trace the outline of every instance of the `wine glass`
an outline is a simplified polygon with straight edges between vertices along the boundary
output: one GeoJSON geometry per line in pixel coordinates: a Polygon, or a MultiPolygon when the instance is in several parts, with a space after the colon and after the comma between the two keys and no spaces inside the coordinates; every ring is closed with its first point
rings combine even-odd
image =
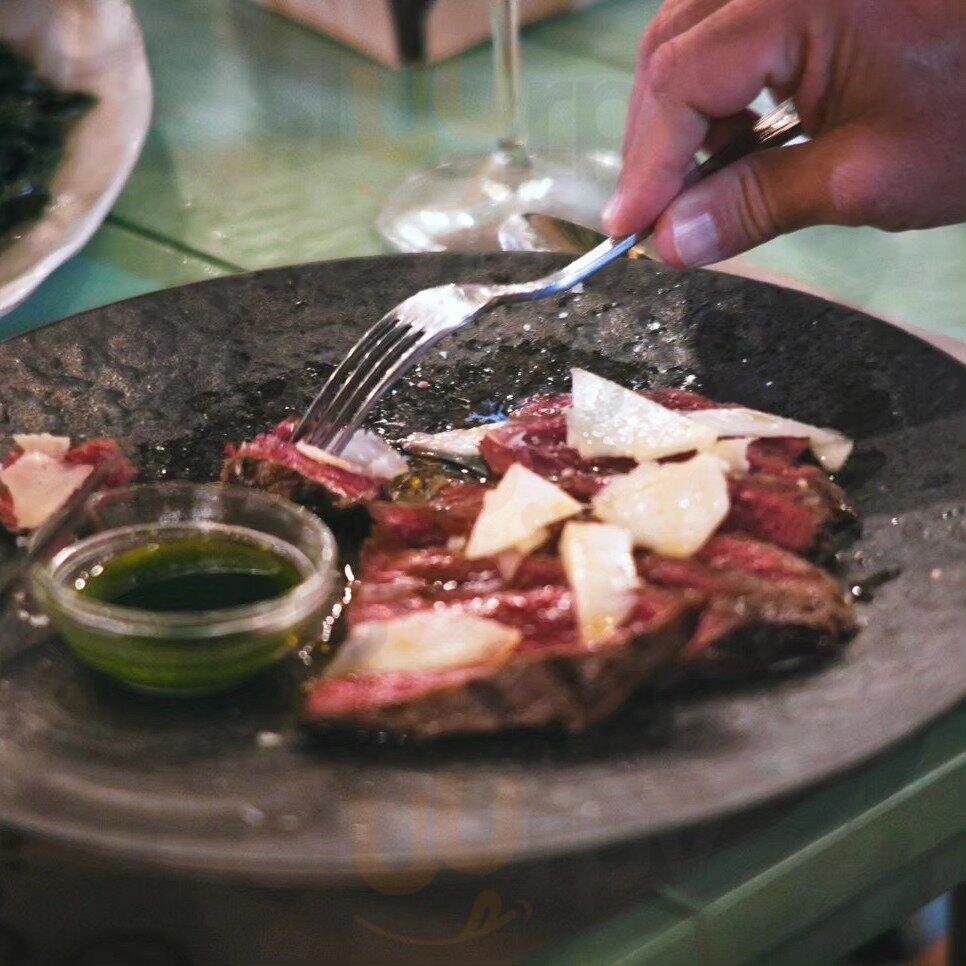
{"type": "Polygon", "coordinates": [[[503,132],[493,153],[459,158],[413,174],[389,195],[376,221],[383,239],[402,251],[499,251],[499,228],[509,217],[529,211],[549,214],[598,227],[601,213],[617,182],[620,170],[619,157],[609,152],[533,152],[527,148],[521,99],[520,18],[519,0],[491,0],[496,87],[503,132]]]}

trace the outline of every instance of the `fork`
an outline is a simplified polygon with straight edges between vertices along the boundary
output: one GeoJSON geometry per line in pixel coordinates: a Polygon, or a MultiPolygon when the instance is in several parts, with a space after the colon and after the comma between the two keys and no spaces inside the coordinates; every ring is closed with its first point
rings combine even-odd
{"type": "MultiPolygon", "coordinates": [[[[524,283],[495,285],[479,284],[450,284],[422,290],[393,308],[361,337],[338,367],[330,375],[297,426],[292,438],[293,442],[303,441],[335,455],[341,453],[367,416],[388,390],[441,339],[473,322],[497,306],[546,298],[571,289],[638,245],[646,233],[640,232],[618,239],[610,238],[572,263],[540,279],[524,283]]],[[[685,183],[690,184],[755,151],[785,143],[801,133],[800,121],[791,101],[785,101],[693,170],[685,183]]]]}

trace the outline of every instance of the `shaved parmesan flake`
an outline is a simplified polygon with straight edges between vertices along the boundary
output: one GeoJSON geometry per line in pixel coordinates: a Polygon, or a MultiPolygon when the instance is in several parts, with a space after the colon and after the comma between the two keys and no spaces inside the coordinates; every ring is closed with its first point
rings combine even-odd
{"type": "Polygon", "coordinates": [[[503,581],[508,582],[512,580],[526,556],[518,550],[510,549],[501,552],[495,556],[497,570],[503,581]]]}
{"type": "Polygon", "coordinates": [[[518,630],[492,620],[476,616],[423,611],[388,620],[365,622],[354,627],[325,672],[326,677],[342,677],[351,674],[441,670],[458,667],[500,664],[509,656],[522,639],[518,630]]]}
{"type": "Polygon", "coordinates": [[[747,452],[752,439],[747,437],[720,439],[712,448],[710,452],[725,461],[731,471],[739,473],[747,473],[750,468],[747,452]]]}
{"type": "Polygon", "coordinates": [[[505,550],[523,548],[541,531],[550,524],[574,515],[582,510],[582,505],[557,486],[518,464],[513,464],[495,489],[485,495],[482,509],[473,527],[465,553],[468,558],[475,559],[493,555],[505,550]]]}
{"type": "Polygon", "coordinates": [[[20,456],[14,463],[0,471],[0,481],[6,488],[10,496],[18,527],[25,530],[36,529],[62,508],[69,498],[84,482],[93,470],[92,465],[70,464],[41,451],[32,451],[20,456]]]}
{"type": "Polygon", "coordinates": [[[70,437],[56,436],[46,433],[36,434],[13,435],[13,441],[24,453],[37,452],[43,453],[55,459],[62,459],[70,448],[70,437]]]}
{"type": "Polygon", "coordinates": [[[333,455],[320,448],[302,441],[295,443],[295,447],[301,454],[314,461],[331,465],[349,472],[357,472],[356,467],[344,459],[333,455]]]}
{"type": "Polygon", "coordinates": [[[514,544],[513,549],[525,557],[540,547],[550,537],[550,531],[545,526],[533,531],[526,537],[514,544]]]}
{"type": "Polygon", "coordinates": [[[639,581],[633,557],[632,535],[626,530],[616,526],[600,523],[569,522],[564,529],[560,544],[560,553],[573,596],[581,638],[585,643],[594,644],[604,640],[623,624],[632,610],[639,581]]]}
{"type": "Polygon", "coordinates": [[[854,442],[835,430],[817,427],[794,420],[746,408],[721,408],[700,410],[689,413],[691,419],[716,432],[719,437],[750,436],[760,438],[791,437],[808,439],[811,450],[822,467],[832,473],[843,467],[851,452],[854,442]]]}
{"type": "Polygon", "coordinates": [[[414,433],[402,440],[401,445],[405,451],[413,454],[460,463],[474,465],[481,461],[480,446],[484,437],[495,428],[492,423],[464,429],[455,429],[434,434],[414,433]]]}
{"type": "Polygon", "coordinates": [[[355,433],[341,454],[343,458],[369,475],[382,479],[391,480],[407,472],[409,463],[389,444],[377,434],[370,431],[360,430],[355,433]]]}
{"type": "Polygon", "coordinates": [[[527,556],[542,545],[550,537],[550,531],[544,527],[536,531],[529,537],[515,544],[513,548],[502,551],[496,555],[497,570],[504,581],[512,580],[520,565],[527,556]]]}
{"type": "Polygon", "coordinates": [[[714,455],[700,454],[687,461],[662,464],[644,464],[627,474],[613,478],[598,494],[593,501],[594,512],[600,519],[631,531],[635,544],[668,556],[683,558],[691,556],[707,541],[728,513],[729,501],[724,462],[714,455]]]}
{"type": "Polygon", "coordinates": [[[320,448],[302,441],[295,443],[296,449],[305,456],[317,462],[328,464],[349,472],[359,473],[382,479],[392,479],[406,472],[409,463],[379,436],[368,431],[360,430],[354,434],[340,456],[335,456],[320,448]]]}
{"type": "Polygon", "coordinates": [[[585,458],[604,457],[629,457],[641,462],[696,450],[706,450],[714,444],[716,436],[713,431],[628,389],[581,369],[572,369],[572,404],[567,413],[567,442],[585,458]]]}

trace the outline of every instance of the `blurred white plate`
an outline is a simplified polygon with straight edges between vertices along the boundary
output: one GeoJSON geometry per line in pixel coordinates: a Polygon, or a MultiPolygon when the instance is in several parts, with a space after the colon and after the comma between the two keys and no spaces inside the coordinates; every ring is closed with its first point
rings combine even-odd
{"type": "Polygon", "coordinates": [[[141,33],[127,0],[0,0],[0,38],[30,59],[36,70],[61,88],[86,91],[96,96],[97,103],[70,131],[63,159],[52,180],[52,203],[40,219],[29,222],[10,239],[0,242],[0,316],[24,300],[51,272],[79,250],[102,223],[126,181],[138,157],[150,122],[152,99],[151,82],[141,33]]]}

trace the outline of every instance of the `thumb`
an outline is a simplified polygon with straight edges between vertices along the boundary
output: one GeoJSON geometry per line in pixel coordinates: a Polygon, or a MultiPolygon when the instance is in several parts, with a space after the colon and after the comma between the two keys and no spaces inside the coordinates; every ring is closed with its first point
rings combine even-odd
{"type": "Polygon", "coordinates": [[[660,216],[654,227],[654,247],[663,261],[678,267],[694,267],[726,259],[781,234],[816,224],[846,222],[834,199],[835,171],[848,156],[847,145],[832,132],[813,142],[762,151],[734,163],[701,181],[675,198],[660,216]]]}

